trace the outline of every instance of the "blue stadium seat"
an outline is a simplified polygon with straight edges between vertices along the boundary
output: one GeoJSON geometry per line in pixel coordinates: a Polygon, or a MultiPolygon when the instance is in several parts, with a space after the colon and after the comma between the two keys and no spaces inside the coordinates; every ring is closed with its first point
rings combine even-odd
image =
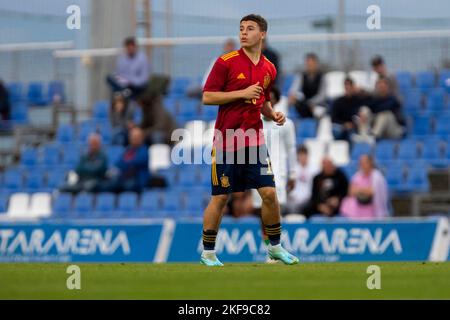
{"type": "Polygon", "coordinates": [[[172,79],[170,86],[169,92],[171,96],[177,96],[179,97],[184,96],[190,82],[190,79],[186,77],[176,77],[172,79]]]}
{"type": "Polygon", "coordinates": [[[107,157],[108,155],[108,160],[110,164],[114,164],[119,160],[123,153],[125,149],[124,147],[115,145],[114,146],[110,146],[106,149],[107,157]]]}
{"type": "Polygon", "coordinates": [[[78,140],[82,143],[87,143],[90,134],[93,133],[97,132],[97,125],[95,121],[91,120],[86,120],[88,121],[84,121],[79,124],[78,140]]]}
{"type": "Polygon", "coordinates": [[[344,173],[346,176],[348,180],[350,180],[354,174],[358,171],[358,165],[356,164],[349,164],[345,166],[340,168],[344,173]]]}
{"type": "Polygon", "coordinates": [[[427,71],[421,71],[423,72],[418,72],[416,75],[416,86],[424,93],[426,93],[431,89],[435,87],[435,75],[433,72],[427,71]]]}
{"type": "Polygon", "coordinates": [[[102,142],[105,144],[110,144],[112,140],[112,129],[109,123],[98,124],[98,132],[102,138],[102,142]]]}
{"type": "Polygon", "coordinates": [[[436,118],[435,129],[435,134],[441,137],[446,137],[450,135],[450,116],[441,116],[436,118]]]}
{"type": "Polygon", "coordinates": [[[297,137],[301,139],[302,138],[312,138],[316,136],[317,121],[316,120],[306,119],[301,119],[296,125],[297,133],[297,137]]]}
{"type": "Polygon", "coordinates": [[[370,144],[366,143],[355,143],[352,148],[351,153],[351,159],[356,160],[358,160],[362,154],[372,154],[372,147],[370,144]]]}
{"type": "Polygon", "coordinates": [[[182,165],[182,167],[178,168],[178,183],[182,186],[192,186],[198,183],[198,180],[197,175],[195,170],[185,170],[182,165]]]}
{"type": "Polygon", "coordinates": [[[167,111],[168,110],[172,115],[176,115],[178,112],[178,100],[174,98],[169,98],[165,97],[163,101],[163,104],[167,111]]]}
{"type": "Polygon", "coordinates": [[[433,114],[440,115],[443,113],[445,105],[445,93],[444,89],[440,88],[436,88],[431,90],[427,97],[426,108],[427,114],[433,114]]]}
{"type": "Polygon", "coordinates": [[[44,96],[44,84],[41,82],[36,82],[30,82],[28,86],[27,97],[28,103],[31,105],[42,106],[47,104],[48,102],[46,98],[44,96]]]}
{"type": "Polygon", "coordinates": [[[186,204],[182,214],[186,216],[201,217],[203,216],[204,207],[203,198],[200,194],[200,196],[196,195],[198,196],[189,196],[185,198],[186,202],[186,204]]]}
{"type": "Polygon", "coordinates": [[[77,217],[84,218],[92,218],[93,216],[93,196],[92,194],[84,193],[79,193],[75,198],[74,202],[73,211],[76,215],[77,217]]]}
{"type": "Polygon", "coordinates": [[[93,107],[93,117],[95,120],[104,121],[108,121],[109,119],[109,113],[110,105],[109,101],[105,100],[98,100],[100,101],[96,101],[93,107]]]}
{"type": "Polygon", "coordinates": [[[7,212],[8,208],[8,203],[9,195],[2,193],[0,193],[0,215],[6,212],[7,212]]]}
{"type": "Polygon", "coordinates": [[[429,190],[429,184],[427,170],[422,166],[413,166],[408,169],[408,176],[406,184],[406,188],[409,190],[417,192],[425,192],[429,190]]]}
{"type": "Polygon", "coordinates": [[[60,158],[59,145],[55,144],[47,144],[42,147],[42,153],[41,164],[44,166],[48,167],[52,167],[56,166],[60,164],[60,158]]]}
{"type": "Polygon", "coordinates": [[[4,174],[3,180],[4,180],[3,184],[5,189],[10,191],[13,192],[19,191],[23,188],[23,184],[24,180],[22,174],[23,173],[16,169],[8,169],[4,174]]]}
{"type": "Polygon", "coordinates": [[[198,171],[198,175],[200,184],[204,186],[210,186],[211,182],[211,170],[210,168],[206,168],[198,171]]]}
{"type": "Polygon", "coordinates": [[[395,153],[396,143],[392,141],[384,140],[386,141],[381,141],[375,145],[375,159],[378,161],[392,160],[395,156],[395,153]]]}
{"type": "Polygon", "coordinates": [[[52,208],[53,216],[59,218],[64,218],[69,217],[72,211],[72,195],[67,193],[63,193],[61,194],[60,194],[54,199],[52,208]]]}
{"type": "Polygon", "coordinates": [[[430,118],[428,117],[423,116],[421,117],[415,117],[413,121],[413,127],[412,134],[418,136],[423,135],[427,135],[431,133],[430,118]]]}
{"type": "Polygon", "coordinates": [[[448,92],[450,92],[450,70],[448,69],[443,69],[445,70],[441,70],[439,74],[439,83],[440,87],[445,89],[448,92]]]}
{"type": "Polygon", "coordinates": [[[398,154],[397,158],[406,161],[412,162],[418,158],[418,154],[417,141],[413,140],[402,140],[399,145],[398,154]]]}
{"type": "Polygon", "coordinates": [[[180,192],[174,191],[169,191],[165,193],[160,194],[162,195],[162,209],[161,214],[165,216],[170,216],[172,217],[180,214],[183,209],[181,204],[182,200],[182,198],[179,193],[180,192]]]}
{"type": "Polygon", "coordinates": [[[64,124],[59,126],[57,132],[56,137],[56,141],[62,143],[69,143],[73,141],[74,141],[75,135],[75,130],[72,124],[64,124]]]}
{"type": "Polygon", "coordinates": [[[20,82],[12,82],[7,84],[7,88],[9,95],[10,102],[14,104],[14,103],[23,101],[24,100],[23,93],[23,84],[20,82]]]}
{"type": "Polygon", "coordinates": [[[56,189],[60,187],[64,184],[66,173],[64,170],[56,169],[51,170],[47,171],[47,188],[52,189],[56,189]]]}
{"type": "Polygon", "coordinates": [[[50,81],[48,86],[47,99],[48,102],[53,102],[58,96],[61,102],[65,102],[66,97],[65,92],[64,84],[62,81],[58,81],[54,80],[56,81],[50,81]]]}
{"type": "Polygon", "coordinates": [[[403,167],[392,166],[386,168],[385,177],[390,190],[395,191],[400,191],[404,188],[405,179],[403,167]]]}
{"type": "Polygon", "coordinates": [[[423,95],[421,91],[418,89],[411,89],[404,92],[404,98],[405,104],[404,102],[404,107],[407,113],[413,113],[417,112],[421,109],[422,105],[422,99],[423,95]]]}
{"type": "Polygon", "coordinates": [[[41,191],[45,191],[43,190],[42,190],[45,186],[44,182],[45,178],[45,172],[41,170],[33,170],[26,175],[26,181],[25,186],[30,193],[41,191]]]}
{"type": "Polygon", "coordinates": [[[130,192],[126,192],[121,194],[118,196],[118,201],[117,210],[121,216],[126,217],[132,217],[137,215],[138,209],[139,208],[138,203],[138,197],[136,193],[130,192]]]}
{"type": "Polygon", "coordinates": [[[176,186],[178,183],[178,171],[176,166],[173,166],[167,169],[161,170],[160,171],[159,169],[158,174],[165,178],[169,186],[176,186]]]}
{"type": "Polygon", "coordinates": [[[38,152],[36,148],[32,147],[27,147],[23,149],[21,153],[21,158],[20,162],[22,166],[28,167],[32,167],[36,165],[38,162],[38,152]]]}
{"type": "Polygon", "coordinates": [[[288,74],[284,76],[281,93],[286,96],[287,96],[290,88],[291,87],[294,80],[295,76],[294,74],[288,74]]]}
{"type": "Polygon", "coordinates": [[[447,166],[448,162],[445,158],[444,147],[443,149],[442,145],[438,142],[434,143],[428,143],[422,144],[422,148],[421,157],[423,159],[429,164],[434,167],[437,167],[444,168],[447,166]]]}
{"type": "Polygon", "coordinates": [[[26,104],[23,102],[14,102],[16,103],[12,103],[11,110],[11,120],[13,124],[27,124],[28,122],[28,110],[26,104]]]}
{"type": "Polygon", "coordinates": [[[157,215],[157,211],[160,210],[160,192],[156,191],[146,191],[142,193],[141,198],[139,209],[140,215],[144,217],[150,217],[155,216],[157,215]]]}
{"type": "Polygon", "coordinates": [[[112,215],[112,214],[115,209],[115,195],[112,193],[101,193],[97,195],[96,199],[95,212],[95,216],[107,217],[112,215]]]}
{"type": "Polygon", "coordinates": [[[195,99],[181,99],[180,102],[179,111],[179,115],[183,117],[192,119],[196,119],[200,118],[199,113],[199,101],[195,99]]]}
{"type": "Polygon", "coordinates": [[[62,164],[69,167],[75,168],[78,163],[79,163],[80,159],[80,148],[73,146],[69,145],[62,153],[62,164]]]}
{"type": "Polygon", "coordinates": [[[217,118],[218,111],[218,107],[207,105],[202,105],[200,108],[202,116],[201,117],[202,120],[207,121],[211,121],[217,118]]]}

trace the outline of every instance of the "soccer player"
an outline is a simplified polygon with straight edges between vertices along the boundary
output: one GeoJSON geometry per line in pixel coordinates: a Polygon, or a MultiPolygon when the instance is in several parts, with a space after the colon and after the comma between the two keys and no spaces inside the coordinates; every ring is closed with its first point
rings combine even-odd
{"type": "Polygon", "coordinates": [[[259,15],[251,14],[242,18],[240,22],[240,49],[221,56],[214,65],[203,88],[203,105],[219,105],[219,112],[216,120],[212,153],[212,168],[211,173],[212,197],[204,213],[203,230],[203,251],[201,255],[201,263],[210,266],[222,266],[215,253],[215,243],[220,224],[222,211],[227,202],[230,193],[243,191],[256,188],[262,200],[261,215],[269,241],[268,253],[271,258],[289,265],[298,263],[299,259],[286,251],[280,244],[281,227],[280,220],[280,208],[276,194],[274,178],[265,144],[261,115],[274,121],[279,125],[283,125],[286,119],[282,112],[274,111],[270,102],[270,91],[276,76],[276,69],[272,63],[262,55],[262,44],[267,32],[267,21],[259,15]]]}

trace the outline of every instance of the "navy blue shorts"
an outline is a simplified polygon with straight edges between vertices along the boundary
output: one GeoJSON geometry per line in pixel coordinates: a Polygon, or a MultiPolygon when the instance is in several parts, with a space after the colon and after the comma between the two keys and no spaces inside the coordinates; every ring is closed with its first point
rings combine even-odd
{"type": "Polygon", "coordinates": [[[241,192],[250,189],[257,189],[263,187],[275,187],[275,183],[269,156],[265,145],[261,145],[256,147],[247,147],[239,151],[227,152],[213,148],[211,155],[212,156],[211,175],[212,195],[228,194],[235,192],[241,192]]]}

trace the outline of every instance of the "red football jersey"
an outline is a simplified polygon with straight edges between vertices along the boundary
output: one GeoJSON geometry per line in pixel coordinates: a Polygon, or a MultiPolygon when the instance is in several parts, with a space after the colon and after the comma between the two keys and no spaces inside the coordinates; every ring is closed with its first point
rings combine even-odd
{"type": "Polygon", "coordinates": [[[262,131],[263,127],[260,114],[262,105],[266,101],[270,101],[270,92],[277,73],[275,66],[262,54],[258,63],[255,65],[242,49],[228,53],[218,58],[213,67],[204,86],[203,91],[216,92],[227,92],[241,90],[259,82],[259,86],[263,87],[264,92],[259,99],[248,100],[240,99],[224,105],[220,105],[215,125],[215,129],[220,131],[223,139],[216,134],[214,136],[214,147],[230,151],[237,150],[245,146],[254,146],[264,144],[264,137],[262,131]],[[227,139],[227,129],[237,130],[241,128],[241,132],[250,133],[244,140],[244,145],[240,139],[227,139]],[[252,135],[251,132],[256,132],[256,135],[252,135]]]}

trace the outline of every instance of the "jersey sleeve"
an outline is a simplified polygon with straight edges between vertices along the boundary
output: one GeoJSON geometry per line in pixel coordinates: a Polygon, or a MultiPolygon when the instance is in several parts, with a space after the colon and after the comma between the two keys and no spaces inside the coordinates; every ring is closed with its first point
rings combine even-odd
{"type": "Polygon", "coordinates": [[[222,91],[225,89],[226,79],[227,81],[228,70],[227,66],[221,58],[219,58],[215,62],[207,79],[204,86],[203,91],[209,91],[213,92],[222,91]]]}

